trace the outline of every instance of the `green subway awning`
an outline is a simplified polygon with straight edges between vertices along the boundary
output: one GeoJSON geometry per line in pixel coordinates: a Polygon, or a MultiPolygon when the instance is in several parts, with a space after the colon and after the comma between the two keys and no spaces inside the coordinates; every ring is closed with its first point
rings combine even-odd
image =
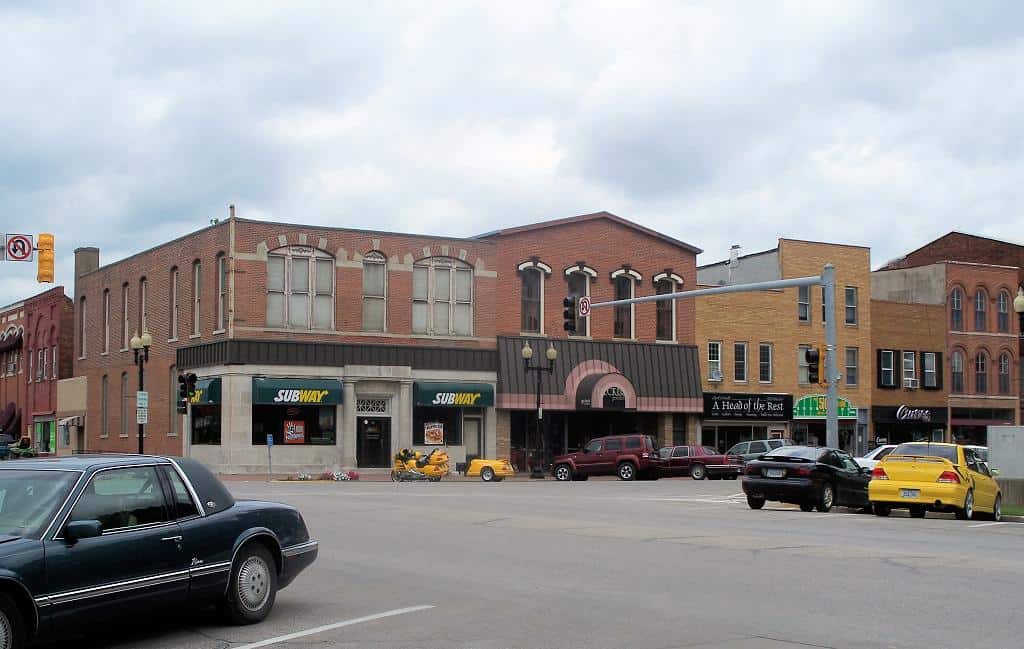
{"type": "MultiPolygon", "coordinates": [[[[818,394],[801,397],[793,406],[793,419],[825,419],[827,414],[827,396],[818,394]]],[[[857,408],[845,398],[838,397],[838,419],[857,419],[857,408]]]]}
{"type": "Polygon", "coordinates": [[[483,383],[468,383],[416,382],[414,386],[414,397],[415,405],[435,407],[486,407],[494,405],[494,385],[483,383]]]}
{"type": "Polygon", "coordinates": [[[283,405],[335,405],[342,403],[342,387],[340,381],[332,379],[274,378],[253,378],[253,404],[283,405]]]}
{"type": "Polygon", "coordinates": [[[220,378],[209,378],[197,380],[194,394],[189,401],[193,405],[213,405],[221,403],[221,386],[222,382],[220,378]]]}

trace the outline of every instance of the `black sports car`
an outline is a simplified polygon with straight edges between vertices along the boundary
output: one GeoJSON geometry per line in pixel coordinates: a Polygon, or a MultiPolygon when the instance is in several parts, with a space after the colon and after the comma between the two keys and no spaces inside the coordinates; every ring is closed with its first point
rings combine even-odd
{"type": "Polygon", "coordinates": [[[318,542],[311,540],[301,514],[291,506],[267,502],[235,501],[220,481],[204,466],[191,459],[130,455],[104,455],[15,461],[0,464],[0,649],[20,649],[31,639],[111,617],[119,617],[180,603],[217,603],[230,621],[242,624],[262,621],[273,607],[277,590],[285,587],[318,556],[318,542]]]}
{"type": "Polygon", "coordinates": [[[762,508],[766,500],[797,504],[805,511],[812,511],[815,507],[822,512],[827,512],[835,505],[863,508],[869,508],[868,489],[870,470],[861,468],[848,453],[841,450],[821,447],[793,446],[782,446],[746,464],[743,488],[749,506],[754,509],[762,508]]]}

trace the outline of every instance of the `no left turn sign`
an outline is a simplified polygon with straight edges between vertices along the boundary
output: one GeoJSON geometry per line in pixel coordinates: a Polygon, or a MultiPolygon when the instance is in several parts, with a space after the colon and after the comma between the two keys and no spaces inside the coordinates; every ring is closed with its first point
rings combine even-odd
{"type": "Polygon", "coordinates": [[[6,260],[11,261],[31,261],[33,252],[33,239],[31,235],[17,234],[7,234],[5,244],[6,260]]]}
{"type": "Polygon", "coordinates": [[[578,317],[586,317],[589,315],[591,308],[591,298],[586,296],[581,296],[578,301],[578,317]]]}

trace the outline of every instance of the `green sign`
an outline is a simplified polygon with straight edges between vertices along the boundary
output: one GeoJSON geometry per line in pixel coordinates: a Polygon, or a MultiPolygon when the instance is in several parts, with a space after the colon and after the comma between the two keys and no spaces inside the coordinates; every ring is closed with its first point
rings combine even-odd
{"type": "Polygon", "coordinates": [[[414,383],[414,397],[415,405],[435,407],[481,407],[494,406],[494,389],[492,385],[480,383],[414,383]]]}
{"type": "Polygon", "coordinates": [[[336,405],[342,403],[342,389],[340,381],[332,379],[264,378],[253,378],[253,404],[283,405],[336,405]]]}
{"type": "Polygon", "coordinates": [[[221,403],[221,384],[222,382],[220,378],[206,378],[197,381],[195,391],[190,400],[191,405],[215,405],[221,403]]]}
{"type": "MultiPolygon", "coordinates": [[[[793,419],[824,419],[827,415],[827,396],[819,394],[801,397],[793,406],[793,419]]],[[[857,408],[850,403],[846,398],[838,397],[838,418],[843,419],[857,419],[857,408]]]]}

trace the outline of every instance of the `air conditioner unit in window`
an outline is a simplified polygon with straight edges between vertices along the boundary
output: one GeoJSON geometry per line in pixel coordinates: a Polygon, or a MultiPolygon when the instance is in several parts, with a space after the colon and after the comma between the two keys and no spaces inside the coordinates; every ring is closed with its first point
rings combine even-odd
{"type": "Polygon", "coordinates": [[[714,381],[722,381],[723,375],[720,370],[714,369],[716,370],[711,370],[709,376],[709,380],[714,381]]]}
{"type": "Polygon", "coordinates": [[[917,378],[904,378],[904,387],[910,389],[917,389],[919,381],[917,378]]]}

